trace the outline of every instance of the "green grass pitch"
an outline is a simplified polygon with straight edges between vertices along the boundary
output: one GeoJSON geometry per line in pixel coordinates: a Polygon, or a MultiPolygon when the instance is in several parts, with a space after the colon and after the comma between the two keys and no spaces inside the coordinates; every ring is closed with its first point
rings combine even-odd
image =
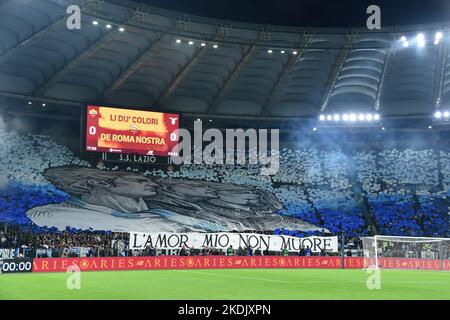
{"type": "Polygon", "coordinates": [[[346,299],[355,300],[390,299],[450,299],[450,272],[382,270],[381,275],[381,290],[368,290],[367,285],[368,274],[362,270],[273,270],[263,269],[261,270],[185,270],[155,271],[105,272],[81,272],[81,290],[68,290],[66,284],[68,275],[63,273],[43,274],[20,274],[0,275],[0,300],[9,299],[69,300],[76,299],[92,299],[101,300],[106,299],[121,300],[134,299],[157,300],[309,300],[317,299],[334,300],[346,299]]]}

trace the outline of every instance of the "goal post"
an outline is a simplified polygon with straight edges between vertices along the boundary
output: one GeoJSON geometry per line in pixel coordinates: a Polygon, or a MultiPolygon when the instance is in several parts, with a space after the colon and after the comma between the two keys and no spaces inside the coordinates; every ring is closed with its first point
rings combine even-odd
{"type": "Polygon", "coordinates": [[[427,270],[449,270],[450,262],[450,238],[444,238],[408,237],[388,236],[376,235],[376,236],[362,238],[364,255],[364,269],[404,269],[427,270]]]}

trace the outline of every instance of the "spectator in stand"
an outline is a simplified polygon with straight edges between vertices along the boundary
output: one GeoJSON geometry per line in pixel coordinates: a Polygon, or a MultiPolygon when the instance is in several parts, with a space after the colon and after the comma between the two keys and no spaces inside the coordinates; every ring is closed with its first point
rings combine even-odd
{"type": "Polygon", "coordinates": [[[305,256],[305,249],[303,245],[301,245],[300,248],[299,252],[299,256],[305,256]]]}
{"type": "Polygon", "coordinates": [[[0,231],[0,248],[5,248],[7,243],[7,240],[6,235],[2,232],[4,231],[0,231]]]}
{"type": "Polygon", "coordinates": [[[312,255],[312,251],[308,245],[305,250],[305,256],[311,256],[312,255]]]}
{"type": "Polygon", "coordinates": [[[245,256],[246,254],[245,255],[245,250],[241,247],[239,247],[237,251],[237,255],[240,256],[245,256]]]}
{"type": "Polygon", "coordinates": [[[227,256],[234,256],[234,250],[231,244],[227,250],[227,256]]]}
{"type": "Polygon", "coordinates": [[[179,252],[179,255],[182,256],[188,256],[189,254],[187,247],[184,245],[183,245],[179,252]]]}
{"type": "Polygon", "coordinates": [[[203,256],[206,256],[210,254],[210,250],[205,246],[203,246],[201,253],[203,256]]]}

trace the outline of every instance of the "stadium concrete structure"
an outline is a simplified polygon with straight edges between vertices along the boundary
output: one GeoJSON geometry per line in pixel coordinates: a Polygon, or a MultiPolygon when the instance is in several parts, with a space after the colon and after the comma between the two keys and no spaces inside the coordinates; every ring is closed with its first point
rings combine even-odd
{"type": "Polygon", "coordinates": [[[172,12],[127,1],[91,1],[42,0],[29,2],[1,0],[0,5],[0,93],[4,104],[12,99],[30,99],[46,106],[58,105],[58,111],[71,115],[71,108],[62,111],[62,106],[78,106],[88,101],[102,104],[140,107],[158,111],[183,113],[185,119],[195,118],[218,120],[214,125],[256,126],[249,124],[249,120],[264,126],[290,121],[315,123],[320,114],[340,114],[347,112],[380,115],[385,123],[392,120],[422,121],[426,124],[435,111],[448,109],[450,105],[450,66],[448,46],[450,42],[444,25],[434,25],[388,28],[377,31],[362,29],[321,29],[267,26],[217,20],[172,12]],[[81,30],[67,30],[67,6],[77,4],[81,9],[81,30]],[[423,33],[425,47],[419,48],[414,42],[419,32],[423,33]],[[442,40],[434,43],[435,34],[440,31],[444,32],[442,40]],[[408,48],[401,37],[408,39],[408,48]]]}

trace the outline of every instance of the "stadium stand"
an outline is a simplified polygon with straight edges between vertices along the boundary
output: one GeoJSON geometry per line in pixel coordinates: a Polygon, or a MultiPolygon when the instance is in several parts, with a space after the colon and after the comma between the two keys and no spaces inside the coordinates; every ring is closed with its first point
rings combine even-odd
{"type": "MultiPolygon", "coordinates": [[[[273,176],[261,176],[259,171],[245,166],[213,166],[185,165],[174,171],[158,169],[144,171],[143,175],[189,180],[199,180],[213,182],[226,182],[238,185],[251,186],[271,192],[283,203],[284,207],[279,213],[297,218],[327,229],[334,234],[342,231],[351,236],[366,235],[368,231],[368,220],[363,213],[365,209],[359,203],[358,192],[367,197],[368,211],[372,213],[380,232],[391,235],[446,236],[448,232],[448,179],[449,153],[430,149],[418,150],[407,150],[388,149],[376,153],[359,151],[352,154],[346,154],[340,150],[330,151],[323,151],[312,148],[293,150],[285,148],[281,150],[281,162],[279,172],[273,176]],[[356,165],[356,177],[350,175],[352,164],[356,165]]],[[[2,210],[0,221],[25,225],[30,223],[26,216],[27,210],[40,205],[63,202],[70,196],[55,187],[47,181],[43,174],[47,168],[65,166],[81,166],[90,167],[90,164],[77,158],[65,147],[53,141],[51,137],[30,135],[24,136],[11,132],[2,132],[0,165],[7,172],[11,182],[8,188],[1,191],[0,206],[2,210]]],[[[285,231],[294,235],[306,235],[298,230],[285,231]]]]}
{"type": "MultiPolygon", "coordinates": [[[[148,110],[181,113],[186,121],[199,118],[208,119],[218,125],[274,127],[274,121],[284,128],[288,120],[314,127],[319,113],[380,113],[386,122],[413,118],[428,126],[433,111],[450,107],[450,91],[448,42],[419,49],[415,47],[403,48],[399,42],[398,30],[368,33],[364,30],[330,30],[277,27],[267,30],[256,25],[235,22],[232,28],[217,20],[199,17],[184,19],[181,14],[144,6],[138,7],[129,1],[79,1],[83,11],[81,30],[76,32],[67,29],[65,21],[69,0],[44,0],[13,3],[0,0],[0,105],[5,113],[14,105],[19,111],[29,106],[25,103],[54,104],[50,112],[27,110],[24,117],[38,114],[50,122],[69,118],[78,121],[81,108],[88,102],[137,107],[148,110]]],[[[449,237],[449,216],[450,158],[447,141],[417,148],[402,142],[370,148],[342,148],[338,143],[327,149],[313,144],[284,147],[280,152],[280,170],[273,176],[261,176],[257,166],[230,166],[184,165],[172,171],[153,167],[142,170],[131,166],[103,165],[87,161],[54,136],[14,131],[2,126],[0,117],[0,168],[3,179],[0,183],[0,223],[30,228],[37,233],[63,231],[32,224],[26,213],[34,207],[62,203],[72,197],[49,182],[43,173],[50,168],[73,166],[108,171],[128,171],[153,177],[228,183],[241,186],[249,186],[274,194],[284,207],[275,214],[296,218],[322,230],[290,230],[281,227],[270,232],[299,236],[328,233],[354,237],[377,233],[387,235],[449,237]]],[[[426,39],[431,39],[440,26],[424,26],[426,39]]],[[[415,37],[419,27],[404,27],[407,38],[415,37]]],[[[81,230],[67,230],[75,234],[81,230]]]]}

